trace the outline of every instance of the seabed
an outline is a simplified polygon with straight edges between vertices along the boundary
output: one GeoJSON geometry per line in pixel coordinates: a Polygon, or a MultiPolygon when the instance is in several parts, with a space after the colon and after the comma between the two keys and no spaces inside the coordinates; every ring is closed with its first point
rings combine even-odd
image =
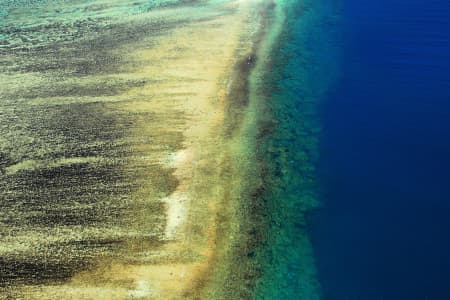
{"type": "Polygon", "coordinates": [[[0,201],[0,299],[261,299],[254,290],[264,273],[260,249],[267,243],[268,221],[264,219],[264,210],[269,208],[259,200],[266,191],[268,164],[259,144],[278,122],[266,104],[268,97],[264,82],[274,64],[271,55],[285,24],[287,2],[263,0],[199,1],[103,1],[99,0],[55,1],[5,1],[0,4],[0,201]]]}

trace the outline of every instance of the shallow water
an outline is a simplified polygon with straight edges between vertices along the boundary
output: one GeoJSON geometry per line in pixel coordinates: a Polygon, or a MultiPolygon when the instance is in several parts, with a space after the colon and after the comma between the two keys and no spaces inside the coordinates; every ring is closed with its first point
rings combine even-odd
{"type": "MultiPolygon", "coordinates": [[[[53,299],[91,299],[170,298],[181,295],[197,297],[213,253],[211,245],[219,234],[215,232],[217,208],[225,199],[223,190],[230,187],[221,182],[221,175],[228,166],[223,139],[225,127],[238,124],[224,124],[226,90],[234,71],[234,64],[250,51],[252,40],[248,26],[259,27],[248,7],[237,2],[169,1],[1,1],[0,33],[0,203],[3,208],[0,214],[0,298],[53,299]]],[[[237,90],[232,100],[244,102],[245,91],[237,90]]],[[[241,177],[226,173],[236,181],[241,177]]]]}
{"type": "Polygon", "coordinates": [[[256,287],[254,299],[321,299],[321,289],[318,281],[315,260],[308,233],[307,216],[318,207],[320,191],[317,180],[316,169],[319,157],[319,136],[321,129],[320,119],[318,115],[320,104],[332,81],[337,68],[336,55],[335,26],[339,17],[338,8],[327,1],[284,1],[280,2],[286,13],[286,20],[281,34],[272,52],[272,58],[268,74],[265,79],[264,105],[272,119],[266,120],[264,135],[259,144],[261,153],[260,158],[265,164],[266,177],[264,175],[265,186],[260,200],[265,207],[264,217],[267,225],[267,239],[256,256],[263,273],[256,287]]]}
{"type": "Polygon", "coordinates": [[[194,297],[208,275],[212,282],[206,298],[304,299],[448,299],[450,204],[449,117],[450,75],[450,9],[444,1],[386,1],[371,3],[349,0],[324,0],[276,1],[286,16],[279,37],[269,30],[268,46],[275,42],[269,56],[258,56],[248,39],[258,29],[238,24],[249,24],[258,18],[269,29],[274,13],[252,9],[253,21],[233,16],[239,10],[225,1],[0,1],[0,41],[0,197],[1,211],[0,288],[8,287],[11,292],[25,285],[25,295],[64,295],[111,298],[149,297],[161,286],[159,297],[181,293],[194,297]],[[190,231],[187,240],[177,239],[177,227],[187,218],[190,231]],[[191,214],[182,217],[189,194],[196,202],[191,214]],[[209,270],[212,253],[221,259],[209,270]],[[235,75],[226,72],[237,62],[235,75]],[[240,25],[247,34],[238,34],[240,25]],[[71,281],[67,289],[61,284],[71,281]]]}

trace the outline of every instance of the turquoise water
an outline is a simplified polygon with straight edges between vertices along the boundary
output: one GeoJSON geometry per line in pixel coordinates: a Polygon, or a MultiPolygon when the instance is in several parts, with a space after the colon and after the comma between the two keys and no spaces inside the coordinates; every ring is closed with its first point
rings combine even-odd
{"type": "Polygon", "coordinates": [[[318,108],[322,99],[333,80],[337,65],[335,25],[338,19],[338,8],[329,2],[303,0],[281,2],[287,15],[283,31],[273,52],[270,73],[266,80],[267,105],[276,125],[262,144],[265,155],[264,160],[268,162],[268,174],[265,179],[268,187],[262,199],[267,208],[267,219],[269,224],[267,243],[257,256],[263,268],[263,275],[256,286],[255,299],[319,299],[321,294],[312,249],[308,235],[307,217],[309,212],[315,209],[319,204],[319,191],[316,178],[316,166],[318,159],[320,120],[318,116],[318,108]]]}

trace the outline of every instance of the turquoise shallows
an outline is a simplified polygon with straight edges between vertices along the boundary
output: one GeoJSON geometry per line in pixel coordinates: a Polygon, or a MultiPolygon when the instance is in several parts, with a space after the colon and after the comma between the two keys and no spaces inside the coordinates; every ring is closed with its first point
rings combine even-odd
{"type": "Polygon", "coordinates": [[[318,149],[320,126],[318,107],[321,99],[332,81],[337,68],[336,51],[332,41],[333,33],[337,19],[336,8],[331,1],[319,1],[305,0],[279,2],[286,14],[284,28],[273,50],[270,70],[265,77],[265,102],[274,120],[275,128],[262,143],[264,159],[269,168],[269,174],[265,180],[266,191],[261,200],[265,202],[269,226],[266,244],[258,251],[257,259],[262,269],[262,276],[257,283],[253,299],[299,299],[312,300],[321,298],[312,248],[308,236],[306,220],[307,213],[318,206],[319,188],[317,184],[315,167],[318,159],[318,149]]]}

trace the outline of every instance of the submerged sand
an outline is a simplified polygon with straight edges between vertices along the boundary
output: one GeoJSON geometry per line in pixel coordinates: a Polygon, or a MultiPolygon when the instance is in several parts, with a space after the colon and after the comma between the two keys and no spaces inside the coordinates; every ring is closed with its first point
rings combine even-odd
{"type": "MultiPolygon", "coordinates": [[[[69,112],[80,107],[89,111],[94,108],[105,114],[120,114],[120,126],[116,130],[125,132],[109,142],[120,146],[120,155],[112,157],[103,152],[82,156],[54,158],[38,154],[29,159],[19,159],[5,167],[4,176],[20,181],[20,174],[63,167],[112,165],[119,176],[113,186],[129,186],[126,197],[114,206],[105,205],[106,215],[111,207],[121,206],[126,213],[104,224],[33,225],[17,234],[4,239],[0,252],[5,261],[25,261],[47,255],[58,264],[64,264],[70,255],[84,259],[91,253],[88,266],[77,267],[62,279],[41,280],[30,284],[26,277],[20,281],[7,277],[1,293],[5,296],[27,299],[182,299],[195,298],[220,299],[240,291],[223,292],[230,278],[234,248],[239,242],[239,204],[258,183],[258,169],[252,160],[254,131],[251,124],[257,119],[257,109],[249,105],[251,94],[248,78],[255,65],[264,63],[264,49],[269,47],[264,40],[268,32],[267,14],[270,7],[265,1],[236,1],[171,5],[124,17],[119,23],[140,26],[149,31],[140,33],[136,39],[123,38],[92,60],[102,65],[90,72],[88,60],[82,76],[74,76],[57,68],[53,73],[20,65],[24,57],[6,53],[6,59],[19,61],[19,67],[0,78],[5,85],[1,94],[4,99],[12,99],[12,94],[20,94],[11,105],[22,105],[27,112],[37,108],[44,113],[57,114],[59,107],[70,107],[69,112]],[[88,248],[77,253],[70,245],[81,240],[96,240],[113,245],[106,248],[88,248]],[[105,82],[133,82],[122,87],[112,84],[113,91],[100,92],[105,82]],[[52,256],[51,251],[59,247],[64,253],[52,256]],[[32,252],[34,246],[40,249],[41,253],[32,252]],[[111,61],[111,57],[120,57],[119,61],[111,61]],[[87,92],[93,85],[96,92],[87,92]],[[255,51],[261,43],[263,50],[255,51]],[[98,61],[103,56],[108,59],[98,61]]],[[[100,2],[84,8],[100,12],[96,18],[113,18],[121,3],[100,2]]],[[[59,124],[45,122],[44,136],[59,124]]],[[[106,119],[97,130],[110,130],[106,119]]],[[[75,120],[67,126],[74,130],[81,126],[75,120]]],[[[43,62],[36,56],[36,63],[50,64],[52,57],[43,62]]],[[[1,110],[8,115],[8,106],[4,105],[1,110]]],[[[97,141],[91,143],[105,145],[108,141],[97,141]]],[[[53,146],[65,148],[63,141],[53,146]]],[[[66,205],[83,206],[72,202],[66,205]]],[[[104,38],[115,39],[113,34],[104,38]]]]}

